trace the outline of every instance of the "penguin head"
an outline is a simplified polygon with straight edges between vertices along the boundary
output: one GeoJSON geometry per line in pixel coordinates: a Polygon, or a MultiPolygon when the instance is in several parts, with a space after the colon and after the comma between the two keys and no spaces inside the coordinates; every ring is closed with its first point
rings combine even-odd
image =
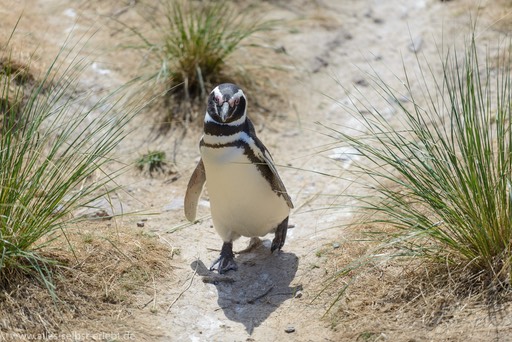
{"type": "Polygon", "coordinates": [[[242,90],[237,85],[230,83],[225,83],[217,86],[209,95],[207,107],[207,113],[215,122],[223,124],[228,124],[238,120],[244,117],[246,112],[246,99],[242,90]]]}

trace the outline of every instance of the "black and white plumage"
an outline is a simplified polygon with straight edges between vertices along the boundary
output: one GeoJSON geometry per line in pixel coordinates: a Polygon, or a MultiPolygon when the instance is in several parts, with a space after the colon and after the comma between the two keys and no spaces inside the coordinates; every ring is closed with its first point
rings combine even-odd
{"type": "Polygon", "coordinates": [[[210,93],[204,121],[204,134],[200,142],[201,158],[190,179],[185,198],[185,213],[187,220],[195,221],[197,204],[205,182],[208,189],[213,223],[216,230],[224,242],[219,259],[212,265],[211,270],[217,266],[220,274],[237,268],[233,258],[232,242],[241,236],[250,237],[260,237],[275,231],[275,236],[272,242],[271,251],[280,250],[285,243],[289,213],[293,205],[284,185],[279,176],[270,154],[257,136],[253,125],[246,113],[247,100],[243,92],[236,84],[225,83],[218,86],[210,93]]]}

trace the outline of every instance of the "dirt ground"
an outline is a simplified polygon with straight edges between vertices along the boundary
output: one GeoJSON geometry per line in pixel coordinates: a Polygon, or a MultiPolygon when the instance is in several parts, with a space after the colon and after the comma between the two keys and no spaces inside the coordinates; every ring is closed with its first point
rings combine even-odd
{"type": "MultiPolygon", "coordinates": [[[[157,274],[132,291],[133,299],[124,305],[112,303],[119,314],[69,317],[53,340],[138,341],[512,341],[510,320],[507,316],[490,318],[486,307],[457,305],[453,310],[443,309],[441,301],[414,302],[414,309],[405,301],[386,300],[399,290],[404,271],[392,267],[373,270],[359,279],[348,297],[341,301],[328,313],[336,288],[330,288],[317,298],[328,277],[359,254],[359,249],[350,242],[351,236],[344,226],[353,220],[350,204],[342,195],[351,184],[347,176],[350,160],[343,152],[333,152],[335,142],[318,123],[340,129],[357,129],[356,122],[335,100],[346,103],[348,94],[359,97],[352,87],[358,86],[365,96],[369,88],[365,73],[375,69],[383,80],[395,84],[405,65],[414,69],[417,57],[428,60],[435,71],[440,70],[439,51],[446,46],[461,46],[470,31],[471,21],[478,14],[477,31],[479,40],[493,52],[499,37],[503,37],[510,10],[505,2],[457,0],[451,1],[429,0],[352,0],[282,1],[253,2],[266,18],[283,20],[274,31],[259,34],[268,47],[254,73],[268,88],[264,94],[277,94],[266,109],[251,107],[252,89],[245,89],[249,104],[249,116],[253,116],[260,137],[272,153],[295,206],[290,218],[291,228],[282,254],[270,255],[268,248],[270,240],[253,252],[236,257],[240,269],[220,278],[206,269],[219,253],[221,241],[213,229],[206,195],[200,205],[197,224],[189,224],[183,216],[183,199],[188,179],[198,159],[199,128],[190,127],[184,136],[175,130],[161,137],[154,134],[152,120],[158,113],[149,112],[134,119],[130,136],[117,151],[117,160],[128,162],[151,150],[165,151],[176,173],[150,177],[133,170],[117,179],[123,188],[105,210],[128,214],[115,219],[116,230],[122,232],[125,240],[139,241],[144,234],[168,249],[157,274]]],[[[14,41],[21,58],[27,58],[33,50],[41,66],[58,51],[69,32],[95,32],[84,51],[96,60],[81,81],[84,89],[101,90],[123,84],[141,70],[141,56],[133,51],[114,49],[120,38],[119,28],[108,19],[114,16],[119,20],[136,20],[134,13],[137,1],[122,2],[58,0],[26,0],[14,3],[10,1],[0,3],[2,41],[6,38],[21,13],[22,17],[14,41]]],[[[113,227],[92,221],[80,230],[103,234],[113,227]]],[[[384,101],[375,99],[375,106],[383,111],[389,109],[391,121],[397,112],[384,101]]],[[[14,339],[14,333],[24,333],[3,327],[4,337],[14,339]]],[[[247,238],[235,242],[235,250],[245,249],[247,238]]],[[[237,54],[241,60],[252,51],[247,47],[237,54]]]]}

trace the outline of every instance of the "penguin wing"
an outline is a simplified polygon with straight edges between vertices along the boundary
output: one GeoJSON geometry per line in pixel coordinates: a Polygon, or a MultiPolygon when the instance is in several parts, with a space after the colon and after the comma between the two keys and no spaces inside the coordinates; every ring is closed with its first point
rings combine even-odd
{"type": "Polygon", "coordinates": [[[184,201],[184,207],[185,217],[191,222],[195,221],[197,209],[199,198],[202,192],[206,179],[204,165],[201,158],[200,159],[188,183],[184,201]]]}
{"type": "Polygon", "coordinates": [[[271,185],[273,190],[280,195],[282,195],[290,209],[294,208],[291,198],[287,192],[286,188],[279,175],[273,161],[271,154],[261,141],[258,139],[253,123],[247,117],[246,121],[247,125],[247,129],[255,144],[259,150],[260,158],[267,165],[271,172],[271,185]]]}
{"type": "Polygon", "coordinates": [[[294,208],[292,201],[286,189],[284,184],[281,179],[274,164],[272,157],[267,149],[262,145],[263,149],[262,157],[265,163],[269,168],[272,174],[272,187],[274,191],[283,196],[289,208],[292,209],[294,208]]]}

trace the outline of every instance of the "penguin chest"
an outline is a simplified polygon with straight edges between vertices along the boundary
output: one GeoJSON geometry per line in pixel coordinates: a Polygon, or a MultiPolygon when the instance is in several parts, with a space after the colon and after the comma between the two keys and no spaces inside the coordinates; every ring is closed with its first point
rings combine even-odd
{"type": "Polygon", "coordinates": [[[289,214],[289,209],[284,198],[273,191],[270,184],[256,165],[247,156],[244,152],[244,147],[230,146],[215,148],[203,146],[201,152],[206,174],[206,185],[209,194],[213,223],[218,233],[225,240],[231,240],[241,235],[249,237],[258,236],[263,236],[275,229],[289,214]]]}

